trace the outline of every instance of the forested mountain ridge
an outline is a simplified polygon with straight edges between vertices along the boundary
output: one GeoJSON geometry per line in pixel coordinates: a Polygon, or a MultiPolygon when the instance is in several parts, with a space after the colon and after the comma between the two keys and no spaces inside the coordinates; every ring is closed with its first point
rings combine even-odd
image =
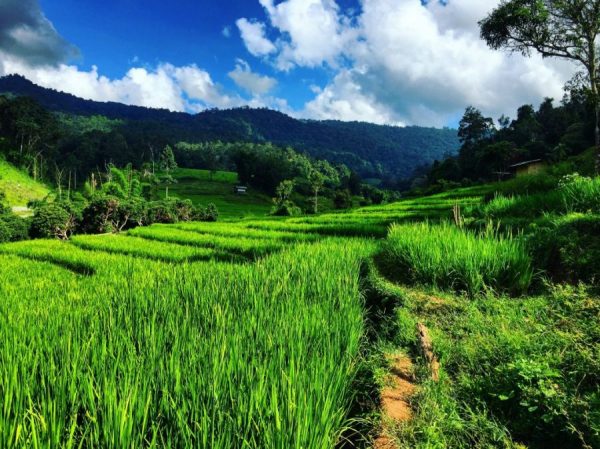
{"type": "Polygon", "coordinates": [[[46,109],[71,115],[90,116],[100,115],[113,119],[123,120],[124,135],[144,135],[145,139],[155,141],[157,146],[178,141],[196,142],[220,140],[226,142],[271,142],[280,146],[291,146],[316,158],[323,158],[335,163],[344,163],[364,177],[378,177],[400,179],[410,177],[416,168],[431,163],[457,151],[459,144],[456,130],[415,127],[398,127],[356,122],[298,120],[276,111],[265,109],[240,108],[225,110],[207,110],[196,115],[159,109],[154,109],[109,102],[105,103],[82,99],[75,96],[38,86],[20,76],[12,75],[0,78],[0,92],[31,97],[46,109]]]}

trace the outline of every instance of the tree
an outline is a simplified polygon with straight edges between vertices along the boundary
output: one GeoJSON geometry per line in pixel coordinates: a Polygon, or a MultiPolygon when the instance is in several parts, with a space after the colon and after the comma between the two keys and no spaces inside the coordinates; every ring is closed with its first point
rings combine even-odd
{"type": "Polygon", "coordinates": [[[61,204],[57,203],[44,203],[35,209],[31,225],[31,233],[32,237],[43,238],[49,238],[53,237],[62,240],[67,240],[76,228],[77,222],[76,212],[70,206],[65,203],[61,204]]]}
{"type": "Polygon", "coordinates": [[[166,176],[164,180],[166,185],[165,189],[165,198],[169,199],[168,198],[168,193],[169,185],[175,181],[170,174],[171,171],[176,169],[177,165],[173,151],[171,147],[168,144],[164,149],[160,156],[160,167],[162,171],[166,172],[166,176]]]}
{"type": "Polygon", "coordinates": [[[484,117],[480,111],[470,105],[466,110],[459,124],[458,136],[462,144],[459,155],[459,161],[464,173],[474,173],[476,168],[475,157],[481,143],[490,139],[493,135],[495,130],[492,117],[484,117]]]}
{"type": "Polygon", "coordinates": [[[309,174],[308,179],[310,185],[312,190],[313,196],[313,210],[315,214],[318,213],[318,199],[319,193],[323,187],[325,182],[325,176],[317,169],[313,168],[309,174]]]}
{"type": "Polygon", "coordinates": [[[458,133],[459,139],[463,145],[468,145],[476,143],[491,136],[494,130],[493,119],[482,115],[481,111],[471,106],[468,106],[459,124],[459,128],[458,133]]]}
{"type": "Polygon", "coordinates": [[[273,215],[282,216],[289,216],[300,215],[301,211],[290,198],[294,190],[295,184],[294,180],[285,180],[280,183],[276,189],[276,196],[273,200],[274,206],[271,212],[273,215]]]}
{"type": "Polygon", "coordinates": [[[600,0],[505,0],[480,23],[481,36],[492,49],[503,49],[529,56],[532,50],[536,51],[544,57],[554,57],[573,61],[585,68],[585,80],[588,86],[595,113],[595,142],[597,150],[596,171],[600,172],[600,94],[599,50],[597,40],[600,34],[600,0]]]}
{"type": "Polygon", "coordinates": [[[173,170],[175,170],[178,166],[172,149],[168,144],[162,152],[160,156],[160,169],[168,174],[173,170]]]}

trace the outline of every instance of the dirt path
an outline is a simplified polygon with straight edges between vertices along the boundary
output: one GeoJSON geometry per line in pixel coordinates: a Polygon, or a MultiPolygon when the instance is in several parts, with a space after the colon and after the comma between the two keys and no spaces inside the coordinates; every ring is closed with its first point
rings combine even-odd
{"type": "Polygon", "coordinates": [[[386,386],[381,393],[382,419],[382,428],[379,436],[374,442],[373,449],[396,449],[396,444],[394,440],[391,436],[391,432],[397,424],[409,421],[412,417],[412,409],[410,405],[410,399],[414,395],[416,388],[413,375],[413,365],[411,359],[407,356],[403,354],[388,355],[388,360],[391,367],[390,372],[386,380],[386,386]]]}

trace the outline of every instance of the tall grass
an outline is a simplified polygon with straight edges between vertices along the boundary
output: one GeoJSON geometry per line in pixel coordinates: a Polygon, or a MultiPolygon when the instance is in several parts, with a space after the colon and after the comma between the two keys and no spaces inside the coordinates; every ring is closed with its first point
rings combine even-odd
{"type": "Polygon", "coordinates": [[[167,262],[179,262],[201,260],[206,260],[225,256],[210,248],[200,248],[156,241],[151,241],[136,237],[121,235],[82,235],[71,238],[71,243],[80,248],[95,251],[103,251],[115,254],[121,254],[152,259],[161,260],[167,262]]]}
{"type": "Polygon", "coordinates": [[[240,265],[206,262],[184,265],[168,265],[127,257],[127,267],[104,264],[93,277],[63,276],[58,269],[45,274],[29,269],[37,263],[0,256],[0,315],[3,321],[0,329],[0,448],[228,448],[328,449],[334,447],[344,427],[363,333],[362,304],[359,289],[359,265],[373,249],[367,242],[329,241],[312,245],[301,244],[253,264],[240,265]],[[40,276],[31,287],[28,272],[40,276]]]}
{"type": "Polygon", "coordinates": [[[462,230],[448,223],[437,225],[425,223],[410,225],[393,225],[390,229],[389,235],[382,247],[382,259],[387,271],[392,273],[396,277],[413,283],[428,284],[441,288],[465,291],[472,296],[489,289],[517,294],[526,292],[532,280],[531,262],[523,244],[518,240],[511,237],[502,236],[489,229],[483,235],[462,230]]]}
{"type": "Polygon", "coordinates": [[[178,229],[171,226],[158,225],[154,225],[149,227],[140,227],[127,231],[129,235],[149,240],[187,245],[198,247],[211,248],[245,256],[251,258],[255,258],[267,255],[284,247],[286,243],[279,240],[259,239],[240,237],[230,238],[217,235],[204,234],[196,232],[178,229]]]}

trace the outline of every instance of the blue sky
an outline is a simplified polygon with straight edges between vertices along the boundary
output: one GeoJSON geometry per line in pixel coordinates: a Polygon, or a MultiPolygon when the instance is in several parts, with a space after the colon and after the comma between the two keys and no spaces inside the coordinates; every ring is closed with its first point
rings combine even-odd
{"type": "Polygon", "coordinates": [[[537,57],[525,58],[491,50],[479,39],[478,23],[500,0],[324,0],[104,0],[0,0],[0,74],[20,73],[40,85],[66,91],[85,98],[194,112],[213,107],[226,108],[246,105],[278,109],[296,117],[363,121],[396,125],[455,126],[466,106],[474,105],[493,117],[513,114],[517,107],[524,103],[539,104],[545,96],[561,99],[563,84],[573,75],[573,66],[537,57]]]}
{"type": "MultiPolygon", "coordinates": [[[[237,57],[251,62],[253,70],[278,78],[278,83],[272,94],[284,96],[292,108],[299,109],[314,96],[309,86],[316,85],[325,86],[335,73],[325,67],[316,70],[299,67],[290,72],[278,72],[259,58],[253,58],[240,38],[236,23],[239,18],[244,17],[265,21],[266,17],[265,11],[258,1],[248,0],[177,0],[170,2],[159,0],[40,0],[41,7],[47,17],[64,38],[73,43],[80,49],[81,56],[73,61],[87,70],[94,65],[98,66],[104,75],[114,78],[122,76],[129,68],[140,65],[152,67],[162,62],[168,62],[176,66],[196,64],[211,73],[214,79],[227,89],[246,94],[226,75],[234,68],[237,57]]],[[[341,8],[358,10],[360,5],[357,0],[337,1],[341,8]]]]}

